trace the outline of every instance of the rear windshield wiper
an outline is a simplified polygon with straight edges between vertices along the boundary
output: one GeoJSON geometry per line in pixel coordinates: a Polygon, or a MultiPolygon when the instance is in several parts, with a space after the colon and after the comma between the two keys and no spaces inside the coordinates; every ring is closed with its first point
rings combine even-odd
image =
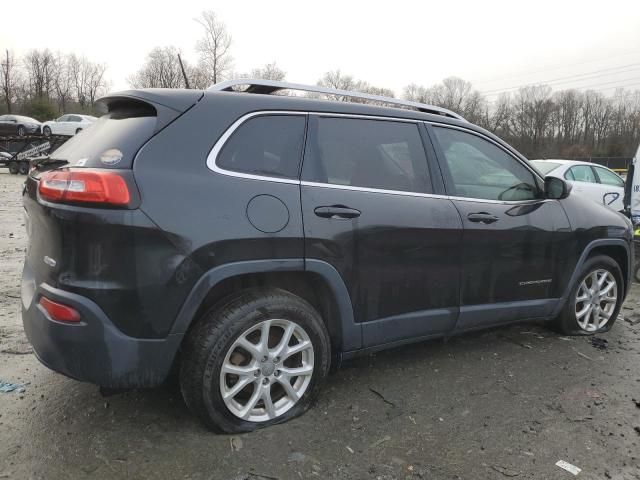
{"type": "Polygon", "coordinates": [[[50,158],[49,156],[41,156],[43,157],[38,157],[30,159],[32,166],[36,168],[38,171],[42,171],[46,169],[49,169],[68,164],[69,163],[67,160],[50,158]]]}

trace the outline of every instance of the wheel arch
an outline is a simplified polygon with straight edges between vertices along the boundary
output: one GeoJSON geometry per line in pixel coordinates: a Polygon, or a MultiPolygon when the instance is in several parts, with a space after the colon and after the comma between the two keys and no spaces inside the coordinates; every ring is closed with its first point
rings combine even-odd
{"type": "Polygon", "coordinates": [[[612,258],[619,266],[622,272],[624,284],[624,297],[627,294],[631,281],[632,270],[631,265],[632,254],[628,242],[620,238],[611,238],[609,239],[599,239],[591,241],[584,249],[575,267],[558,305],[553,313],[554,316],[558,315],[568,299],[579,274],[580,269],[587,260],[597,255],[606,255],[612,258]]]}
{"type": "Polygon", "coordinates": [[[253,287],[266,286],[283,289],[308,301],[321,315],[329,333],[332,347],[336,353],[358,349],[362,347],[361,328],[354,321],[353,310],[348,292],[344,283],[338,272],[326,262],[315,260],[293,259],[279,259],[236,262],[216,267],[206,272],[197,282],[181,308],[170,334],[185,334],[196,319],[221,299],[237,291],[253,287]]]}

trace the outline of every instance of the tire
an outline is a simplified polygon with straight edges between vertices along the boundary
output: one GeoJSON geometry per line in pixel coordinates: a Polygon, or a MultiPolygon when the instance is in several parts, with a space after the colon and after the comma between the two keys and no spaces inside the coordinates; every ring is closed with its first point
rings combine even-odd
{"type": "Polygon", "coordinates": [[[52,132],[50,127],[49,126],[45,126],[43,129],[43,135],[47,137],[51,136],[52,132]]]}
{"type": "Polygon", "coordinates": [[[609,331],[615,322],[622,305],[623,292],[625,288],[621,271],[619,265],[610,257],[603,255],[591,257],[581,266],[576,284],[572,286],[569,297],[561,313],[553,322],[552,326],[561,333],[567,335],[590,335],[609,331]],[[582,298],[591,295],[593,284],[593,273],[598,275],[599,281],[604,281],[605,283],[598,293],[603,292],[613,279],[616,285],[606,295],[607,301],[602,300],[601,296],[578,302],[578,294],[582,298]],[[596,314],[593,313],[593,309],[599,307],[602,313],[598,317],[598,323],[596,324],[596,314]],[[588,313],[579,318],[579,312],[584,312],[586,308],[588,313]],[[615,303],[612,299],[611,292],[615,289],[615,303]],[[606,279],[602,280],[606,274],[610,275],[606,279]],[[591,305],[591,312],[587,309],[591,305]]]}
{"type": "Polygon", "coordinates": [[[21,137],[25,136],[26,132],[25,127],[21,125],[19,125],[17,131],[17,135],[21,137]]]}
{"type": "Polygon", "coordinates": [[[29,171],[29,162],[25,161],[21,161],[19,164],[18,169],[20,174],[23,175],[27,175],[29,171]]]}
{"type": "Polygon", "coordinates": [[[209,429],[225,433],[240,433],[287,421],[305,412],[317,396],[329,370],[331,350],[328,333],[321,317],[308,302],[294,295],[276,288],[257,288],[242,291],[225,299],[206,312],[187,333],[181,350],[180,383],[182,393],[188,407],[209,429]],[[238,366],[250,371],[242,376],[229,373],[227,369],[238,366]],[[285,328],[290,328],[294,339],[282,347],[285,328]],[[298,367],[308,371],[301,375],[287,375],[285,371],[298,367]],[[284,350],[296,349],[297,345],[304,347],[286,359],[284,350]],[[260,347],[261,339],[267,337],[268,357],[260,347]],[[246,349],[237,344],[243,340],[254,344],[246,349]],[[245,386],[232,395],[232,389],[242,382],[245,386]],[[232,396],[225,401],[222,389],[232,396]],[[263,335],[266,327],[269,335],[263,335]],[[252,403],[256,408],[247,408],[252,403]],[[242,406],[247,413],[242,415],[242,406]],[[262,399],[269,398],[269,404],[262,399]],[[279,360],[278,353],[284,355],[279,360]]]}
{"type": "Polygon", "coordinates": [[[13,161],[9,163],[8,167],[11,174],[18,174],[19,170],[19,166],[18,162],[14,161],[13,161]]]}
{"type": "Polygon", "coordinates": [[[77,128],[79,129],[76,129],[75,133],[76,135],[82,131],[82,128],[77,128]]]}

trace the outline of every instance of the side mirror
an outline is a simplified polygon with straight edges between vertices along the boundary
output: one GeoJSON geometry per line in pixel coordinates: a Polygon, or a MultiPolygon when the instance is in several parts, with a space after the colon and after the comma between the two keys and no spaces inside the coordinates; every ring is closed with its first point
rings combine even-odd
{"type": "Polygon", "coordinates": [[[556,177],[548,176],[544,178],[545,197],[549,199],[562,199],[567,198],[572,188],[571,184],[568,183],[562,179],[556,177]]]}

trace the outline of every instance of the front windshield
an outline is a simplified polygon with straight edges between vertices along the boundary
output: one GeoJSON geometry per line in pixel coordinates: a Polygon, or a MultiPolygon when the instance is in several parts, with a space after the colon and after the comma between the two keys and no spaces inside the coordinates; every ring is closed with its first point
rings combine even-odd
{"type": "Polygon", "coordinates": [[[561,165],[555,162],[535,160],[530,162],[538,171],[544,175],[546,175],[561,165]]]}

